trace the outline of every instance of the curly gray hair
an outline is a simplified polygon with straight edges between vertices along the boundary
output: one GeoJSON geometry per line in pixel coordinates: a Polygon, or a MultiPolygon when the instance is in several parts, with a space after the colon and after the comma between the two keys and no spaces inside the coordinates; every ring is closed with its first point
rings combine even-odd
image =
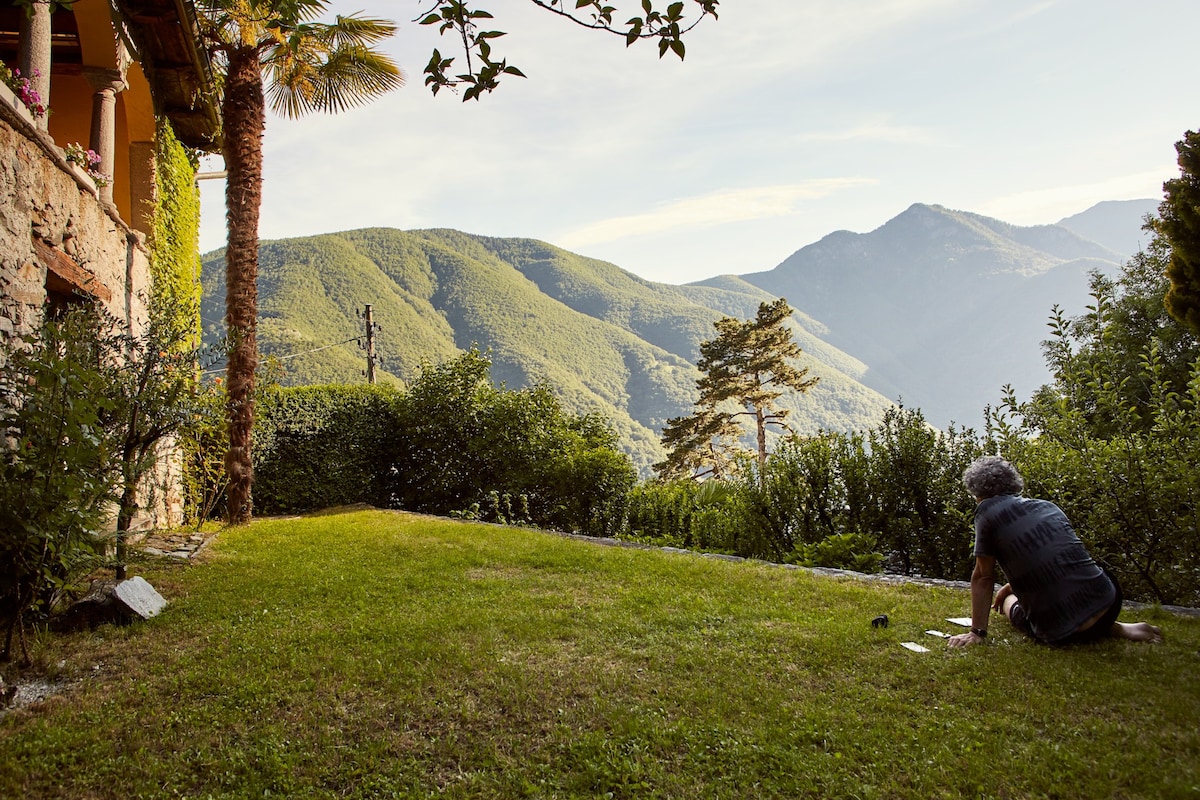
{"type": "Polygon", "coordinates": [[[988,499],[995,496],[1020,494],[1024,487],[1024,480],[1013,465],[999,456],[984,456],[975,460],[963,473],[962,482],[969,493],[978,500],[988,499]]]}

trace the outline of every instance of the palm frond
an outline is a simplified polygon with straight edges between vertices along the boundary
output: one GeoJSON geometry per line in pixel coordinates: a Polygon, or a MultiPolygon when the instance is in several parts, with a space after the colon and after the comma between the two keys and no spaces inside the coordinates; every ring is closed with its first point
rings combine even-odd
{"type": "Polygon", "coordinates": [[[266,61],[268,76],[267,101],[272,108],[290,117],[296,117],[316,111],[338,112],[362,104],[404,84],[403,74],[392,59],[362,43],[343,43],[327,50],[320,34],[309,37],[294,37],[292,41],[281,43],[268,54],[266,61]]]}

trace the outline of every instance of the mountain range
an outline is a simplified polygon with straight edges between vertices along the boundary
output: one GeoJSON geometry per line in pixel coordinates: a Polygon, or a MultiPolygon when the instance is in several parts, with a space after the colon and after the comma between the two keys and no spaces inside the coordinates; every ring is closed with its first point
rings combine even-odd
{"type": "MultiPolygon", "coordinates": [[[[809,393],[785,401],[798,432],[871,428],[892,404],[920,408],[932,425],[980,425],[985,406],[996,402],[1005,383],[1025,396],[1048,378],[1039,349],[1054,304],[1075,316],[1086,309],[1088,271],[1113,272],[1137,250],[1142,220],[1157,204],[1146,200],[1105,203],[1051,225],[1022,227],[942,206],[916,204],[871,233],[835,232],[797,251],[771,270],[677,286],[648,281],[610,264],[531,239],[486,237],[450,230],[365,229],[260,243],[258,347],[281,360],[287,384],[364,381],[363,309],[372,305],[380,380],[411,381],[423,363],[441,362],[474,345],[491,353],[494,380],[514,388],[545,381],[573,412],[598,411],[610,419],[636,464],[643,470],[664,456],[658,439],[664,422],[693,410],[699,344],[715,335],[713,323],[722,316],[751,319],[762,302],[785,296],[795,310],[791,332],[804,351],[803,362],[820,381],[809,393]]],[[[202,316],[209,341],[223,334],[224,284],[223,250],[204,255],[202,316]]]]}

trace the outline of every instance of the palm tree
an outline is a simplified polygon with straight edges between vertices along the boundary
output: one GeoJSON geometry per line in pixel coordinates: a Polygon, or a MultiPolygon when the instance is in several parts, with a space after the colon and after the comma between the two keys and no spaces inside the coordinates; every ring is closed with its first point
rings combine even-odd
{"type": "Polygon", "coordinates": [[[231,344],[227,367],[227,415],[230,445],[225,459],[228,482],[228,515],[230,523],[243,523],[251,519],[253,474],[251,459],[255,375],[258,359],[256,339],[258,244],[258,230],[262,185],[262,144],[267,100],[273,110],[294,118],[313,111],[336,112],[368,101],[403,84],[403,77],[395,62],[372,47],[393,34],[396,28],[390,21],[338,15],[332,24],[311,22],[327,8],[327,0],[209,0],[200,21],[204,43],[223,79],[221,106],[223,121],[223,152],[227,173],[226,322],[231,344]]]}

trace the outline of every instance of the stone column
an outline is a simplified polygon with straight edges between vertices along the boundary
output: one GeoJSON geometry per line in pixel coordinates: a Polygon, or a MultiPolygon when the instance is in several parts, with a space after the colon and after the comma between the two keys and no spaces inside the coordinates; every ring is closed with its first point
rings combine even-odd
{"type": "Polygon", "coordinates": [[[98,190],[101,202],[112,204],[113,200],[113,188],[111,179],[114,174],[116,121],[116,94],[127,87],[121,72],[114,70],[92,69],[85,68],[84,73],[94,90],[91,131],[91,135],[89,147],[99,155],[101,160],[99,171],[111,177],[109,183],[98,190]]]}
{"type": "MultiPolygon", "coordinates": [[[[43,105],[48,107],[50,92],[51,54],[51,17],[49,0],[32,0],[30,7],[31,14],[25,14],[23,9],[19,9],[21,18],[19,35],[18,58],[18,66],[21,76],[28,79],[43,105]]],[[[48,113],[36,119],[36,126],[41,130],[46,130],[48,126],[48,113]]]]}

